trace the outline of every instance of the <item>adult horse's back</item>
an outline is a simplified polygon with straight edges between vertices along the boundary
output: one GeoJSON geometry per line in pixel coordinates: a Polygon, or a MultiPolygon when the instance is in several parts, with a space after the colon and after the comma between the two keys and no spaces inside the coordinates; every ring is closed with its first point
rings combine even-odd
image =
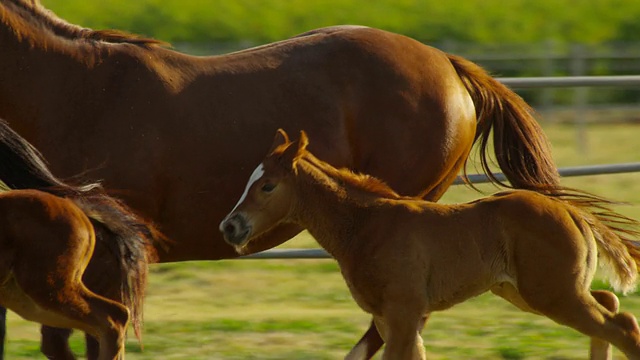
{"type": "MultiPolygon", "coordinates": [[[[496,157],[501,168],[514,186],[535,189],[558,182],[546,139],[524,101],[472,63],[400,35],[364,27],[345,26],[315,30],[284,41],[222,56],[193,57],[157,46],[157,42],[115,32],[96,32],[66,23],[32,2],[0,0],[0,116],[44,153],[55,173],[67,176],[85,171],[92,178],[103,179],[106,187],[120,190],[127,203],[155,220],[165,234],[177,242],[170,252],[160,254],[162,261],[217,259],[236,256],[234,250],[223,242],[216,225],[241,192],[246,178],[269,146],[269,135],[279,127],[293,133],[303,128],[312,140],[312,152],[335,166],[346,167],[381,178],[400,193],[437,201],[464,165],[475,138],[481,139],[483,160],[490,129],[495,130],[496,157]]],[[[255,243],[254,251],[277,245],[298,232],[299,228],[279,227],[255,243]]]]}

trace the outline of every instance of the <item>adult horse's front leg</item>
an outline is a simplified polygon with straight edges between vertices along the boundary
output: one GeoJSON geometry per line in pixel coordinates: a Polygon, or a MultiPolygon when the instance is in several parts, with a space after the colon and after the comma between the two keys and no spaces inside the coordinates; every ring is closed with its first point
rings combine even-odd
{"type": "Polygon", "coordinates": [[[6,312],[7,312],[6,308],[2,307],[0,307],[0,360],[4,360],[4,349],[6,338],[6,312]]]}

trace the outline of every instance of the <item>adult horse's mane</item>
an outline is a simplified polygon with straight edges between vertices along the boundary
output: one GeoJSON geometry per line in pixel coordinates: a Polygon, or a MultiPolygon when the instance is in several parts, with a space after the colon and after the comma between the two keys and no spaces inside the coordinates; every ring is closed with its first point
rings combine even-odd
{"type": "Polygon", "coordinates": [[[1,3],[6,6],[11,6],[12,11],[0,11],[0,18],[11,16],[12,12],[17,14],[22,20],[27,22],[29,25],[63,38],[70,40],[82,40],[111,43],[124,43],[136,45],[144,47],[161,46],[170,46],[166,42],[141,36],[118,30],[95,30],[78,26],[67,22],[56,15],[50,10],[43,7],[38,0],[24,1],[26,0],[0,0],[1,3]]]}

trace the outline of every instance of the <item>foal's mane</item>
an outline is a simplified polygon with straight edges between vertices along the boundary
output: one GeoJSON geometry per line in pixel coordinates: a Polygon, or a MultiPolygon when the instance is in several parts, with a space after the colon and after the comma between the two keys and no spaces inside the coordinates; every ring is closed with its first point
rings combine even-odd
{"type": "Polygon", "coordinates": [[[2,2],[13,4],[14,12],[19,14],[19,16],[33,26],[52,33],[57,36],[69,40],[84,40],[111,43],[124,43],[138,45],[143,47],[164,46],[169,46],[169,44],[159,40],[141,37],[141,36],[118,30],[94,30],[69,23],[56,15],[51,11],[42,6],[38,0],[1,0],[2,2]]]}
{"type": "Polygon", "coordinates": [[[320,160],[308,151],[304,150],[304,155],[299,159],[303,162],[298,161],[298,166],[303,165],[307,165],[314,168],[332,180],[338,183],[349,190],[354,190],[363,192],[367,194],[389,199],[398,199],[401,197],[383,181],[370,175],[354,172],[346,168],[336,168],[320,160]]]}

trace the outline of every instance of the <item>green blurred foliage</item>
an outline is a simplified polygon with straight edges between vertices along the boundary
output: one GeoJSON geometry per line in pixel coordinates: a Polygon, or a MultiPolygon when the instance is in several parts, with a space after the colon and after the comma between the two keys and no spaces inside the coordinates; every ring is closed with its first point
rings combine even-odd
{"type": "Polygon", "coordinates": [[[285,38],[318,27],[341,24],[357,24],[380,28],[404,34],[426,42],[453,40],[486,44],[552,41],[563,43],[577,42],[590,44],[626,40],[640,40],[640,2],[636,0],[485,0],[439,1],[411,0],[149,0],[64,0],[41,0],[43,4],[70,22],[95,29],[116,28],[172,42],[240,42],[263,43],[285,38]]]}

